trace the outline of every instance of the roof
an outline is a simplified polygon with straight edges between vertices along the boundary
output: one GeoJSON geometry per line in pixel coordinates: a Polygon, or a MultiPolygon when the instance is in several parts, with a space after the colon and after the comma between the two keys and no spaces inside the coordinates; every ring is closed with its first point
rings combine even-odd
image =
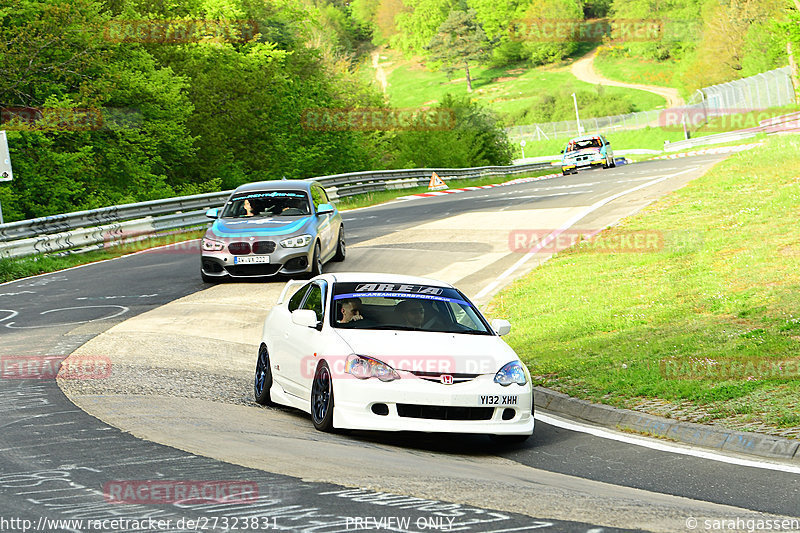
{"type": "Polygon", "coordinates": [[[331,278],[335,282],[363,282],[386,283],[397,283],[423,285],[429,285],[450,288],[454,287],[450,284],[436,279],[414,276],[382,273],[346,272],[338,272],[336,273],[324,274],[323,276],[331,278]]]}
{"type": "Polygon", "coordinates": [[[244,184],[236,188],[233,194],[239,194],[244,192],[261,191],[286,190],[302,190],[309,191],[311,186],[315,182],[308,180],[272,180],[268,181],[263,181],[244,184]]]}
{"type": "Polygon", "coordinates": [[[595,134],[588,134],[576,137],[569,139],[568,143],[571,142],[582,140],[589,140],[601,137],[603,137],[603,134],[597,133],[595,134]]]}

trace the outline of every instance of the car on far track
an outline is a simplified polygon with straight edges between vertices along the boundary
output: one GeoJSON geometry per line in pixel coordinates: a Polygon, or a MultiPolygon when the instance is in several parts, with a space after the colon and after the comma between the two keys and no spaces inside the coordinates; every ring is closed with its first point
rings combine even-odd
{"type": "Polygon", "coordinates": [[[214,221],[202,240],[201,251],[201,276],[204,282],[215,282],[227,278],[248,278],[267,277],[279,274],[291,276],[306,275],[310,277],[320,274],[326,261],[344,261],[346,252],[344,227],[341,215],[331,203],[325,190],[318,182],[301,180],[284,180],[249,183],[235,189],[223,207],[209,210],[206,215],[214,221]]]}
{"type": "Polygon", "coordinates": [[[562,153],[563,155],[561,165],[563,175],[575,173],[582,169],[602,166],[602,168],[612,168],[616,166],[613,151],[610,146],[610,142],[603,135],[597,134],[586,135],[570,139],[562,153]]]}
{"type": "Polygon", "coordinates": [[[510,347],[499,337],[511,331],[509,321],[497,319],[489,323],[463,293],[449,284],[437,280],[401,275],[357,273],[322,274],[307,282],[289,281],[265,321],[257,357],[254,384],[255,400],[262,405],[280,404],[308,412],[315,428],[322,431],[341,429],[487,434],[502,442],[522,442],[532,434],[534,427],[532,386],[529,371],[510,347]]]}

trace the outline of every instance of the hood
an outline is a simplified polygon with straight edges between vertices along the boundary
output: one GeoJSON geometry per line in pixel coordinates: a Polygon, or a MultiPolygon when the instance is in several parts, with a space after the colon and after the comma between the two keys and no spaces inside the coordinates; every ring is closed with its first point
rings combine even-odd
{"type": "Polygon", "coordinates": [[[601,148],[594,147],[592,148],[586,148],[571,152],[566,153],[564,158],[572,158],[583,155],[594,154],[601,152],[601,148]]]}
{"type": "Polygon", "coordinates": [[[446,373],[495,374],[503,365],[518,358],[514,351],[497,336],[442,333],[379,330],[335,329],[337,333],[350,347],[354,353],[376,358],[398,370],[446,373]]]}
{"type": "Polygon", "coordinates": [[[255,218],[229,219],[218,219],[212,224],[211,229],[216,235],[228,237],[239,237],[281,235],[288,235],[300,231],[309,224],[312,218],[311,216],[296,218],[275,217],[255,218]]]}

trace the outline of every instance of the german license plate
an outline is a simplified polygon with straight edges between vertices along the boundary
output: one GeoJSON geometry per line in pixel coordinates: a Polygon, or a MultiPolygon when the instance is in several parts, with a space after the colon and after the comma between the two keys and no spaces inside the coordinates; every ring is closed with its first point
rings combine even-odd
{"type": "Polygon", "coordinates": [[[238,256],[234,256],[234,264],[258,264],[269,263],[269,256],[244,256],[242,257],[238,256]]]}

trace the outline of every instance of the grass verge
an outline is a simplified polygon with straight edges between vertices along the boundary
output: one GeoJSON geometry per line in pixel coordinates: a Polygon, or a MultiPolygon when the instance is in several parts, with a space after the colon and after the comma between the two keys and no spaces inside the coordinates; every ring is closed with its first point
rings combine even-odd
{"type": "Polygon", "coordinates": [[[201,238],[206,230],[196,230],[184,233],[177,233],[165,236],[143,240],[82,253],[75,253],[63,255],[57,254],[52,254],[18,258],[0,258],[0,283],[31,276],[62,270],[80,265],[106,260],[164,245],[178,243],[201,238]]]}
{"type": "Polygon", "coordinates": [[[632,231],[659,236],[664,247],[644,253],[601,253],[603,248],[584,243],[561,253],[500,293],[491,303],[490,314],[509,318],[515,325],[507,340],[531,369],[535,383],[578,397],[625,408],[659,404],[663,415],[686,416],[698,422],[716,421],[742,429],[758,429],[800,438],[800,258],[800,238],[797,231],[800,199],[800,140],[796,136],[769,137],[763,146],[730,157],[705,175],[602,234],[607,243],[632,231]]]}
{"type": "MultiPolygon", "coordinates": [[[[205,234],[205,229],[139,241],[94,251],[64,255],[53,254],[13,259],[0,257],[0,283],[31,276],[57,271],[76,266],[109,259],[164,245],[178,243],[201,238],[205,234]]],[[[427,187],[414,187],[416,188],[383,191],[342,198],[338,205],[338,209],[345,210],[374,205],[392,200],[398,197],[428,191],[427,187]]],[[[517,178],[539,176],[555,172],[555,170],[546,170],[505,177],[496,176],[482,179],[453,180],[449,183],[454,187],[478,186],[501,182],[517,178]]]]}

